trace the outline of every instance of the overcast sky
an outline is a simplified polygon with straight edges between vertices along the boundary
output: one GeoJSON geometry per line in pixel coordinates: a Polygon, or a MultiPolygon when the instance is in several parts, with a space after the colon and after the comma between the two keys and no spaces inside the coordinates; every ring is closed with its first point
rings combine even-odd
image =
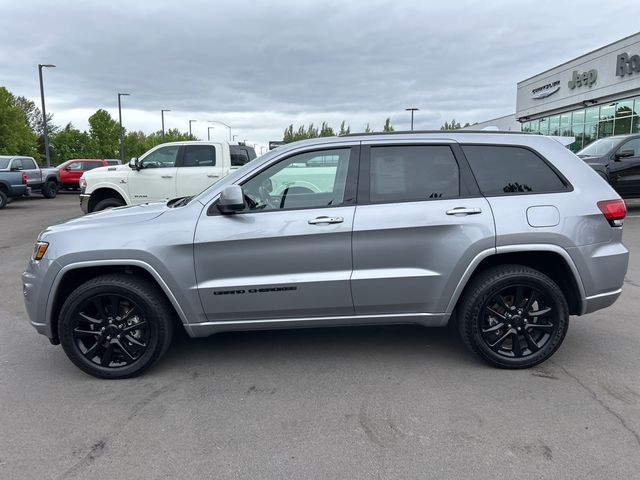
{"type": "Polygon", "coordinates": [[[123,124],[129,130],[160,130],[160,108],[172,109],[165,117],[166,128],[188,129],[187,119],[197,119],[193,133],[206,140],[208,126],[216,126],[212,133],[217,138],[227,138],[228,131],[206,120],[219,120],[231,125],[240,138],[264,144],[271,139],[281,139],[285,126],[327,120],[336,128],[344,118],[354,131],[361,131],[367,123],[379,131],[388,116],[397,129],[408,129],[410,116],[404,109],[417,106],[416,128],[436,128],[453,117],[462,122],[477,122],[515,112],[516,82],[637,31],[640,8],[638,1],[460,1],[301,1],[144,1],[0,0],[0,85],[39,102],[37,63],[53,63],[58,67],[44,71],[47,108],[60,126],[70,122],[82,129],[87,128],[87,117],[99,108],[107,109],[117,118],[117,91],[132,94],[123,99],[123,124]]]}

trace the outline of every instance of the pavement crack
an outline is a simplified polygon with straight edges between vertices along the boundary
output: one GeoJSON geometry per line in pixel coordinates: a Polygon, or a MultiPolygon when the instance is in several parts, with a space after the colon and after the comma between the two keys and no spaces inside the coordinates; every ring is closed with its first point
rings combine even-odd
{"type": "Polygon", "coordinates": [[[611,415],[617,419],[624,429],[628,431],[634,438],[636,443],[640,448],[640,435],[627,424],[623,416],[619,414],[612,409],[597,395],[595,391],[582,381],[575,375],[571,373],[563,366],[556,364],[555,365],[559,368],[568,376],[573,379],[576,383],[589,393],[595,401],[599,404],[611,415]]]}

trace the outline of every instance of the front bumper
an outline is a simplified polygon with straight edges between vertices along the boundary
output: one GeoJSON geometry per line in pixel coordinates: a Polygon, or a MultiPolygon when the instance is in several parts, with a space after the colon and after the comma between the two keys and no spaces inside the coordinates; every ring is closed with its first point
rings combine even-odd
{"type": "Polygon", "coordinates": [[[35,328],[38,333],[45,335],[51,339],[56,338],[56,332],[54,332],[47,316],[47,306],[53,282],[60,270],[59,264],[54,261],[44,259],[40,261],[30,260],[26,270],[22,274],[23,293],[26,311],[31,325],[35,328]]]}
{"type": "Polygon", "coordinates": [[[89,203],[90,195],[86,194],[81,194],[79,195],[80,201],[80,205],[81,209],[85,215],[86,214],[89,213],[88,208],[89,203]]]}

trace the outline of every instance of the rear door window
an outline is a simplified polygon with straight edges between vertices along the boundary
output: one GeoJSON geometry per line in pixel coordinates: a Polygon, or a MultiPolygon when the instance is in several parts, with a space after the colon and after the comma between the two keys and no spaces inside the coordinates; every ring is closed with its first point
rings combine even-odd
{"type": "Polygon", "coordinates": [[[242,166],[250,161],[249,155],[246,149],[241,147],[235,146],[230,146],[231,166],[242,166]]]}
{"type": "MultiPolygon", "coordinates": [[[[425,145],[423,146],[396,146],[372,147],[370,155],[370,202],[403,202],[458,197],[460,192],[460,177],[459,168],[450,146],[425,145]]],[[[332,159],[328,158],[324,160],[330,165],[332,159]]]]}
{"type": "Polygon", "coordinates": [[[11,168],[12,169],[23,170],[24,168],[23,163],[21,159],[15,159],[12,161],[11,168]]]}
{"type": "Polygon", "coordinates": [[[183,163],[182,167],[211,167],[216,165],[216,154],[215,147],[208,145],[189,145],[185,147],[183,163]]]}
{"type": "Polygon", "coordinates": [[[23,169],[28,170],[32,170],[37,168],[36,164],[34,160],[30,158],[23,158],[22,161],[23,169]]]}
{"type": "Polygon", "coordinates": [[[464,145],[462,148],[480,188],[481,192],[485,195],[505,195],[527,193],[536,193],[555,192],[567,190],[568,186],[552,168],[537,154],[527,148],[514,146],[474,145],[464,145]]]}

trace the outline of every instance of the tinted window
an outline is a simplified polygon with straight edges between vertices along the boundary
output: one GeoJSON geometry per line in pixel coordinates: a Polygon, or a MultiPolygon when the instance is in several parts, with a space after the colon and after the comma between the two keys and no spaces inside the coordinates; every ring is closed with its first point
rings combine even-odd
{"type": "Polygon", "coordinates": [[[22,161],[23,168],[27,170],[31,169],[35,169],[37,168],[36,164],[34,160],[30,158],[23,158],[22,161]]]}
{"type": "Polygon", "coordinates": [[[233,166],[240,166],[244,165],[250,161],[249,155],[246,149],[235,146],[230,146],[231,164],[233,166]]]}
{"type": "Polygon", "coordinates": [[[628,141],[625,143],[619,148],[618,152],[627,150],[631,150],[634,151],[634,157],[636,157],[640,156],[640,138],[636,138],[628,141]]]}
{"type": "Polygon", "coordinates": [[[4,169],[8,168],[9,163],[9,159],[4,159],[0,158],[0,168],[4,169]]]}
{"type": "Polygon", "coordinates": [[[350,148],[318,152],[309,152],[292,156],[270,167],[246,182],[243,187],[246,196],[249,210],[273,210],[289,208],[316,208],[341,205],[344,201],[350,153],[350,148]],[[331,164],[319,164],[317,160],[327,156],[334,157],[338,160],[331,164]]]}
{"type": "Polygon", "coordinates": [[[12,161],[11,168],[12,169],[16,169],[20,170],[24,169],[23,163],[21,159],[15,159],[12,161]]]}
{"type": "Polygon", "coordinates": [[[388,202],[421,201],[430,199],[455,197],[459,195],[459,168],[451,150],[448,146],[394,146],[390,147],[371,147],[370,177],[370,201],[375,202],[388,202]]]}
{"type": "Polygon", "coordinates": [[[464,146],[463,149],[479,185],[481,192],[486,195],[496,195],[525,192],[536,193],[564,190],[566,186],[558,176],[542,158],[526,148],[503,146],[464,146]]]}
{"type": "Polygon", "coordinates": [[[186,167],[209,167],[216,165],[215,147],[204,145],[193,145],[185,147],[183,166],[186,167]]]}
{"type": "Polygon", "coordinates": [[[101,163],[103,162],[83,162],[83,169],[86,170],[91,170],[100,167],[105,166],[101,163]]]}
{"type": "Polygon", "coordinates": [[[175,167],[177,154],[179,146],[166,146],[158,149],[145,157],[142,161],[144,168],[164,168],[175,167]]]}

